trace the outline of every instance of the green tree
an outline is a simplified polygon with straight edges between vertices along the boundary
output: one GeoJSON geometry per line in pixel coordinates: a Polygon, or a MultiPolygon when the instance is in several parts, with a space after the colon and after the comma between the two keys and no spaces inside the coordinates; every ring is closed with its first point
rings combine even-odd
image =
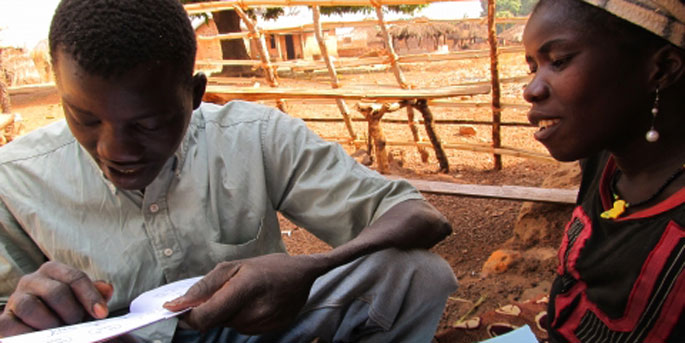
{"type": "MultiPolygon", "coordinates": [[[[212,12],[212,16],[218,29],[219,33],[223,33],[240,32],[240,27],[241,19],[235,11],[229,10],[212,12]]],[[[221,40],[222,55],[223,59],[250,59],[245,46],[241,40],[221,40]]],[[[326,7],[321,7],[321,13],[325,15],[351,13],[370,13],[374,11],[373,7],[349,6],[328,6],[326,7]]],[[[224,66],[220,74],[224,76],[246,74],[250,74],[250,67],[244,66],[224,66]]],[[[425,5],[400,5],[398,6],[389,6],[386,8],[390,11],[409,14],[413,14],[418,9],[425,7],[425,5]]],[[[275,8],[269,8],[259,15],[264,19],[275,19],[284,14],[283,8],[277,7],[275,8]]],[[[206,2],[209,0],[180,0],[182,4],[189,3],[206,2]]],[[[248,15],[255,17],[257,14],[253,11],[248,11],[248,15]]]]}
{"type": "MultiPolygon", "coordinates": [[[[510,17],[527,16],[532,10],[538,0],[496,0],[496,17],[510,17]]],[[[487,13],[487,8],[488,0],[480,0],[484,15],[488,14],[487,13]]]]}

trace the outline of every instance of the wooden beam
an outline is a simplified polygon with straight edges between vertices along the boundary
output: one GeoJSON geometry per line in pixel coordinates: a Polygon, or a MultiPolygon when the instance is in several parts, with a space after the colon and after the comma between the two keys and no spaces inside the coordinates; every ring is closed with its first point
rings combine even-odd
{"type": "MultiPolygon", "coordinates": [[[[575,204],[578,190],[574,189],[542,188],[537,187],[515,186],[506,185],[498,186],[487,185],[465,184],[422,180],[408,179],[407,181],[422,192],[430,193],[472,197],[490,198],[510,200],[574,204],[575,204]]],[[[402,178],[395,176],[387,176],[388,178],[397,180],[402,178]]]]}
{"type": "MultiPolygon", "coordinates": [[[[237,6],[242,8],[259,7],[264,7],[311,6],[371,6],[375,3],[382,5],[414,5],[427,4],[435,2],[444,2],[444,0],[352,0],[228,0],[224,1],[219,1],[196,3],[188,4],[184,6],[189,15],[225,10],[230,10],[237,6]]],[[[450,0],[454,2],[468,0],[450,0]]]]}
{"type": "MultiPolygon", "coordinates": [[[[404,64],[408,64],[424,62],[433,62],[483,58],[489,57],[489,50],[467,50],[465,51],[457,51],[444,54],[429,53],[423,54],[413,54],[397,56],[397,63],[404,64]]],[[[344,68],[365,66],[377,64],[388,64],[389,58],[385,55],[384,57],[344,58],[337,59],[333,62],[336,68],[344,68]]],[[[292,70],[302,70],[325,69],[325,63],[321,61],[291,60],[287,61],[271,63],[280,68],[289,68],[292,70]]],[[[196,64],[227,65],[259,65],[259,61],[249,60],[197,60],[196,64]]],[[[523,47],[514,46],[499,49],[499,54],[508,53],[521,53],[525,51],[523,47]]],[[[516,77],[517,80],[523,80],[530,79],[529,75],[516,77]]]]}
{"type": "Polygon", "coordinates": [[[401,89],[390,90],[382,89],[349,88],[325,89],[297,88],[284,89],[272,88],[244,88],[209,85],[205,95],[205,101],[224,103],[234,99],[250,100],[259,100],[301,98],[334,98],[374,101],[394,101],[414,99],[430,99],[456,97],[466,95],[487,94],[490,90],[490,86],[456,86],[428,89],[411,89],[407,90],[401,89]]]}

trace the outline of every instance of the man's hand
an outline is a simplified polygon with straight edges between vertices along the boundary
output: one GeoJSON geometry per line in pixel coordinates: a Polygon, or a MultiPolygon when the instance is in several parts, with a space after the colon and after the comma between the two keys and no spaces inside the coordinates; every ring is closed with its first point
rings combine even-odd
{"type": "Polygon", "coordinates": [[[205,330],[218,326],[231,327],[244,334],[259,334],[284,328],[293,322],[306,301],[313,282],[322,273],[315,258],[307,255],[291,256],[284,254],[272,254],[248,259],[221,263],[191,288],[185,295],[165,304],[165,308],[175,312],[191,307],[196,307],[183,317],[184,322],[197,330],[205,330]]]}
{"type": "Polygon", "coordinates": [[[85,273],[63,264],[51,261],[43,264],[36,272],[23,276],[19,281],[15,290],[11,295],[3,312],[0,316],[0,337],[5,337],[67,325],[79,323],[90,317],[100,319],[107,317],[108,313],[107,304],[113,293],[113,287],[108,283],[101,281],[92,282],[85,273]]]}

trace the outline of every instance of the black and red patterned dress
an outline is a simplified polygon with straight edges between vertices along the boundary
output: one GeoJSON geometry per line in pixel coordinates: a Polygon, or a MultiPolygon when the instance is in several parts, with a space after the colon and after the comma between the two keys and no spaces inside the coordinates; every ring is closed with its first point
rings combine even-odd
{"type": "Polygon", "coordinates": [[[648,208],[614,219],[601,219],[600,214],[613,206],[609,183],[616,170],[615,162],[607,152],[596,157],[585,161],[583,165],[583,180],[579,196],[579,203],[566,227],[559,253],[558,274],[552,286],[548,312],[550,341],[558,342],[685,342],[685,250],[685,187],[665,200],[648,208]]]}

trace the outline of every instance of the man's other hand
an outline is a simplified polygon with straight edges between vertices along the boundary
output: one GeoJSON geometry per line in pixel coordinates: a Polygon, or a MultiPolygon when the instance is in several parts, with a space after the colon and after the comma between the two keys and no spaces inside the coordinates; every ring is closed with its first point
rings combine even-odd
{"type": "Polygon", "coordinates": [[[202,279],[188,290],[186,294],[165,304],[165,308],[175,312],[191,307],[195,307],[183,317],[183,321],[191,327],[201,331],[220,326],[232,328],[243,334],[253,335],[283,329],[293,322],[306,301],[313,282],[321,273],[317,269],[316,259],[309,255],[290,256],[286,254],[271,254],[248,259],[220,263],[202,279]]]}

